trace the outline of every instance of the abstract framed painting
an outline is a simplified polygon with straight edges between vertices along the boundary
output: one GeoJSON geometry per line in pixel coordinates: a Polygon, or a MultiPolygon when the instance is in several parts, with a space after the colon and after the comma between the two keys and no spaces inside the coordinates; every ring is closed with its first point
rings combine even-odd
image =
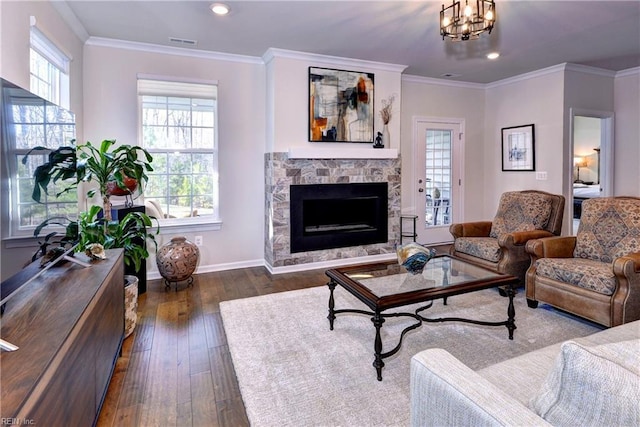
{"type": "Polygon", "coordinates": [[[534,124],[502,128],[502,171],[535,171],[535,141],[534,124]]]}
{"type": "Polygon", "coordinates": [[[309,67],[309,141],[314,142],[374,143],[374,73],[339,70],[314,67],[309,67]]]}

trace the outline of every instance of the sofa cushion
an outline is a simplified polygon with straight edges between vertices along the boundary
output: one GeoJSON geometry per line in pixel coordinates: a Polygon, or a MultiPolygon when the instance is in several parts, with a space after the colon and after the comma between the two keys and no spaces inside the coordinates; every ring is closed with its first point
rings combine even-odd
{"type": "Polygon", "coordinates": [[[605,263],[588,259],[576,258],[541,258],[536,261],[536,275],[567,283],[597,292],[606,295],[612,295],[616,288],[617,283],[611,263],[605,263]]]}
{"type": "Polygon", "coordinates": [[[497,239],[490,237],[461,237],[456,239],[455,238],[454,247],[456,251],[483,259],[492,262],[498,262],[500,257],[501,251],[497,239]]]}
{"type": "Polygon", "coordinates": [[[570,425],[592,426],[609,425],[638,425],[640,421],[640,357],[640,339],[606,344],[591,347],[583,346],[571,340],[562,344],[561,351],[553,368],[538,395],[531,400],[530,407],[549,423],[557,426],[570,425]]]}
{"type": "Polygon", "coordinates": [[[595,260],[610,263],[616,258],[634,252],[640,251],[640,203],[634,199],[601,198],[585,200],[582,205],[582,214],[577,236],[576,246],[574,252],[575,257],[595,260]]]}
{"type": "Polygon", "coordinates": [[[544,194],[515,192],[505,192],[501,197],[497,213],[492,223],[492,227],[490,233],[490,237],[497,238],[502,234],[520,231],[528,231],[545,229],[549,221],[552,209],[553,199],[549,196],[544,194]]]}

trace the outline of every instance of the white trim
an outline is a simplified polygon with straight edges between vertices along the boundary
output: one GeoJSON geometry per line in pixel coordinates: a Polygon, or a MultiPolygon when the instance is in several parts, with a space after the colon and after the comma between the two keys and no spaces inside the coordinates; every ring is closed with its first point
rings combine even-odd
{"type": "Polygon", "coordinates": [[[262,65],[263,61],[258,57],[207,51],[194,49],[190,49],[158,45],[149,43],[135,42],[113,39],[97,37],[90,37],[85,44],[89,46],[94,46],[123,49],[153,53],[181,56],[193,57],[198,58],[216,60],[237,62],[262,65]]]}
{"type": "Polygon", "coordinates": [[[508,78],[485,84],[485,88],[488,89],[498,87],[515,83],[559,72],[564,72],[567,64],[563,63],[542,69],[508,78]]]}
{"type": "Polygon", "coordinates": [[[66,1],[50,1],[50,3],[55,10],[57,11],[73,32],[82,42],[85,42],[90,36],[83,25],[69,6],[66,1]]]}
{"type": "Polygon", "coordinates": [[[333,67],[337,66],[347,68],[363,68],[369,70],[375,70],[401,73],[408,67],[405,65],[386,63],[348,58],[324,55],[303,52],[274,48],[269,48],[262,56],[264,63],[267,64],[276,58],[282,58],[293,59],[318,64],[325,64],[333,67]]]}
{"type": "Polygon", "coordinates": [[[198,79],[181,77],[179,76],[172,76],[153,74],[137,73],[137,80],[150,80],[166,82],[173,82],[184,83],[197,84],[214,85],[218,85],[218,80],[198,79]]]}
{"type": "Polygon", "coordinates": [[[616,78],[620,77],[624,77],[640,75],[640,67],[635,67],[629,69],[623,70],[616,72],[615,76],[616,78]]]}
{"type": "Polygon", "coordinates": [[[616,73],[615,71],[595,67],[580,65],[581,64],[565,63],[565,71],[571,71],[586,74],[596,75],[606,77],[615,77],[616,73]]]}
{"type": "Polygon", "coordinates": [[[398,149],[376,149],[371,147],[363,148],[342,148],[338,150],[331,148],[321,148],[293,147],[288,149],[288,158],[291,159],[394,159],[398,157],[398,149]]]}
{"type": "Polygon", "coordinates": [[[30,47],[37,51],[40,55],[57,68],[65,75],[69,75],[69,64],[72,58],[56,44],[51,37],[50,37],[36,25],[31,25],[30,30],[30,47]]]}
{"type": "MultiPolygon", "coordinates": [[[[265,259],[257,259],[255,260],[250,260],[238,262],[215,264],[203,266],[199,265],[194,274],[195,275],[221,271],[255,267],[260,267],[265,266],[265,259]]],[[[152,280],[163,279],[158,270],[151,270],[147,269],[147,276],[148,280],[152,280]]]]}
{"type": "Polygon", "coordinates": [[[615,123],[615,113],[610,111],[595,110],[569,107],[569,157],[571,162],[568,171],[567,184],[565,190],[565,196],[568,201],[568,211],[570,220],[569,224],[570,233],[574,235],[577,230],[573,230],[573,168],[574,136],[575,116],[580,116],[597,118],[601,119],[601,144],[600,149],[601,159],[605,159],[600,164],[600,180],[602,196],[606,197],[614,195],[614,163],[615,137],[614,133],[615,123]]]}
{"type": "Polygon", "coordinates": [[[434,78],[425,77],[413,75],[401,75],[402,82],[413,83],[436,85],[440,86],[455,87],[474,89],[478,89],[482,90],[485,89],[486,85],[481,83],[476,83],[460,81],[456,81],[434,78]]]}

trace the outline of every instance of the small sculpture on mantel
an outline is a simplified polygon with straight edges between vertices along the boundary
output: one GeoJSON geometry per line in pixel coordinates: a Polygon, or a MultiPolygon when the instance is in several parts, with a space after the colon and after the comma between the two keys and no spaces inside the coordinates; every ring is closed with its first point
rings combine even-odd
{"type": "Polygon", "coordinates": [[[377,132],[377,137],[376,135],[375,141],[373,145],[373,148],[384,148],[384,145],[382,141],[382,134],[381,132],[377,132]]]}

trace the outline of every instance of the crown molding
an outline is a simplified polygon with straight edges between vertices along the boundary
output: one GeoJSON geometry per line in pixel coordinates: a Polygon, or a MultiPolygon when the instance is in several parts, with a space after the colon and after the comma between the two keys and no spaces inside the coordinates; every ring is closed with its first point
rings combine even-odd
{"type": "Polygon", "coordinates": [[[442,79],[425,77],[421,76],[411,75],[402,75],[402,82],[415,83],[435,85],[451,87],[467,88],[474,89],[485,89],[486,84],[460,81],[454,81],[442,79]]]}
{"type": "Polygon", "coordinates": [[[539,77],[564,71],[566,67],[566,63],[564,63],[531,72],[526,73],[494,82],[488,83],[484,87],[488,89],[498,87],[515,83],[539,77]]]}
{"type": "Polygon", "coordinates": [[[616,72],[614,71],[604,69],[595,67],[581,65],[577,64],[567,63],[565,65],[565,71],[570,71],[600,76],[605,77],[612,77],[612,78],[616,76],[616,72]]]}
{"type": "Polygon", "coordinates": [[[84,43],[90,38],[90,35],[74,13],[69,6],[66,1],[50,1],[50,3],[54,9],[55,9],[70,28],[73,33],[84,43]]]}
{"type": "Polygon", "coordinates": [[[215,60],[227,61],[263,65],[262,59],[258,57],[207,51],[201,50],[184,48],[158,45],[154,44],[128,41],[114,39],[95,37],[91,37],[86,41],[86,45],[104,47],[115,48],[155,53],[215,60]]]}
{"type": "Polygon", "coordinates": [[[636,67],[628,69],[619,71],[615,73],[615,78],[621,77],[636,76],[640,75],[640,67],[636,67]]]}
{"type": "Polygon", "coordinates": [[[334,67],[355,68],[359,68],[402,73],[408,66],[402,65],[347,58],[309,53],[275,48],[269,48],[262,57],[265,64],[268,64],[276,58],[282,58],[299,60],[320,65],[322,64],[334,67]]]}

